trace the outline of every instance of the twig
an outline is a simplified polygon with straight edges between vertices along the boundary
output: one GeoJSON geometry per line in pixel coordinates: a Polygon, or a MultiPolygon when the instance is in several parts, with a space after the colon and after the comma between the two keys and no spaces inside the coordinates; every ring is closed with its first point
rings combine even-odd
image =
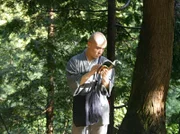
{"type": "Polygon", "coordinates": [[[121,7],[118,9],[115,10],[119,11],[125,9],[128,5],[129,7],[129,5],[131,1],[132,0],[128,0],[126,4],[125,4],[121,7]]]}
{"type": "Polygon", "coordinates": [[[10,134],[6,125],[3,119],[1,114],[0,113],[0,118],[2,122],[3,126],[4,124],[5,129],[7,132],[7,134],[10,134]]]}

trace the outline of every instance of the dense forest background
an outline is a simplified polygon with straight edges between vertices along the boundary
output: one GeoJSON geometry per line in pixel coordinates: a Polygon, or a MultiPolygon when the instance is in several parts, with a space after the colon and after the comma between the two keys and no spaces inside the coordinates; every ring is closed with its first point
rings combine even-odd
{"type": "MultiPolygon", "coordinates": [[[[46,133],[48,127],[53,127],[54,134],[70,134],[72,121],[72,95],[66,83],[65,70],[66,64],[70,57],[83,50],[86,46],[87,40],[91,33],[95,31],[100,31],[107,35],[108,5],[107,1],[101,0],[62,0],[58,1],[54,0],[51,1],[47,0],[1,0],[0,5],[0,82],[0,133],[5,134],[39,134],[46,133]]],[[[132,78],[132,74],[136,58],[136,49],[138,44],[143,14],[142,13],[143,3],[139,0],[129,1],[121,0],[116,0],[116,31],[115,58],[121,61],[123,64],[116,67],[116,78],[114,90],[115,99],[114,120],[114,129],[117,130],[123,119],[127,109],[127,104],[130,93],[132,78]]],[[[175,23],[173,55],[173,63],[172,72],[166,105],[166,126],[168,134],[180,134],[180,68],[179,64],[180,60],[180,0],[175,0],[175,23]]]]}

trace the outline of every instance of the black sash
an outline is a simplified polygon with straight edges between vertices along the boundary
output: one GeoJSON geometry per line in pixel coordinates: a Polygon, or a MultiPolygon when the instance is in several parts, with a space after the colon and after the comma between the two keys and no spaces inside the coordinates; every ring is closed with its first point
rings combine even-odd
{"type": "MultiPolygon", "coordinates": [[[[73,97],[73,121],[74,123],[77,127],[82,126],[87,126],[91,124],[95,123],[99,121],[101,112],[99,108],[101,108],[98,102],[99,100],[100,102],[100,90],[98,90],[100,85],[98,82],[97,80],[92,86],[92,89],[88,94],[84,95],[77,95],[73,97]]],[[[99,65],[100,58],[98,59],[98,63],[99,65]]]]}

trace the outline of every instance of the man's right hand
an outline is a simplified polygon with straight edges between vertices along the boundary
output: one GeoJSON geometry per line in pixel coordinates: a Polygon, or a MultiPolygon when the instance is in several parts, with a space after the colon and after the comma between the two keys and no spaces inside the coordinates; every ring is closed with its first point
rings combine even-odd
{"type": "Polygon", "coordinates": [[[99,64],[95,65],[91,68],[92,75],[96,72],[97,72],[101,65],[99,64]]]}
{"type": "Polygon", "coordinates": [[[84,84],[89,78],[90,77],[96,73],[101,65],[99,64],[95,65],[91,68],[91,71],[83,75],[80,82],[80,85],[84,84]]]}

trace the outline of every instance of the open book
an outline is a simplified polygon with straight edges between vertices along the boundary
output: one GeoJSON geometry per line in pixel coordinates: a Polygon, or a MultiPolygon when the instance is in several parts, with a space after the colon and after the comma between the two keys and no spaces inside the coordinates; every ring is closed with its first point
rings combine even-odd
{"type": "Polygon", "coordinates": [[[121,62],[117,60],[114,60],[113,62],[109,60],[108,60],[104,62],[101,66],[99,70],[103,68],[106,68],[110,70],[111,69],[117,65],[117,64],[121,64],[121,62]]]}

